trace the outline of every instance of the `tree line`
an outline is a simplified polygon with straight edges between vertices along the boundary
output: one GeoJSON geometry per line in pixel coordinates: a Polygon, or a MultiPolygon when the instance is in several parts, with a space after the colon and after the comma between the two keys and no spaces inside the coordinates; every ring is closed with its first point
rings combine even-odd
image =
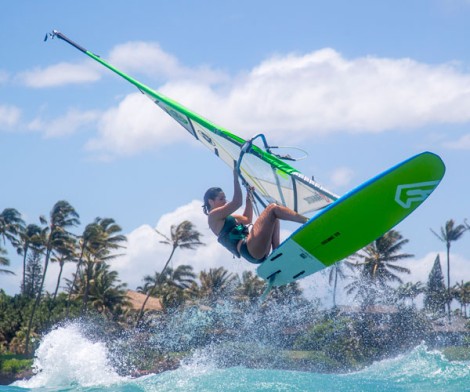
{"type": "Polygon", "coordinates": [[[470,226],[465,219],[463,224],[456,224],[454,220],[450,218],[439,231],[430,230],[446,246],[447,286],[445,284],[440,262],[440,257],[438,253],[429,275],[428,281],[425,285],[421,282],[404,283],[400,275],[411,273],[409,269],[396,263],[414,257],[414,255],[400,252],[409,241],[396,230],[391,230],[343,262],[335,264],[329,271],[329,281],[333,286],[333,303],[336,307],[335,297],[338,280],[352,277],[345,273],[346,268],[356,272],[350,283],[345,286],[346,294],[351,295],[364,306],[372,305],[376,303],[396,303],[396,301],[411,300],[412,304],[417,296],[421,294],[425,295],[424,301],[425,309],[435,316],[440,317],[445,314],[447,307],[447,315],[450,321],[451,313],[451,304],[455,299],[460,305],[462,314],[467,316],[466,308],[470,301],[470,282],[462,281],[451,287],[450,278],[451,264],[450,253],[451,245],[462,238],[465,232],[470,230],[470,226]]]}
{"type": "MultiPolygon", "coordinates": [[[[11,350],[29,353],[31,340],[58,321],[85,315],[90,311],[130,327],[141,327],[152,319],[152,312],[145,312],[145,305],[151,296],[159,299],[164,313],[195,304],[213,305],[222,298],[229,298],[240,303],[254,304],[266,287],[264,281],[248,271],[239,276],[221,268],[200,271],[197,276],[190,265],[181,265],[174,269],[168,266],[177,249],[194,249],[205,244],[200,239],[201,235],[190,221],[184,221],[171,227],[169,235],[157,231],[162,243],[170,247],[170,253],[162,270],[143,277],[143,285],[136,289],[147,297],[139,310],[130,310],[126,294],[127,285],[121,282],[116,271],[111,270],[112,260],[124,252],[126,239],[120,226],[111,218],[97,218],[85,227],[81,235],[73,234],[72,229],[80,224],[79,215],[68,202],[61,200],[54,205],[48,217],[41,216],[38,224],[26,224],[17,209],[7,208],[0,213],[0,273],[9,274],[9,260],[5,247],[8,242],[23,260],[22,278],[20,294],[10,298],[0,290],[0,312],[3,316],[0,322],[0,353],[3,344],[11,350]],[[60,267],[54,293],[44,293],[44,283],[50,262],[58,263],[60,267]],[[76,263],[76,268],[70,279],[66,279],[65,291],[60,292],[63,267],[68,262],[76,263]]],[[[339,281],[347,279],[345,291],[365,308],[372,305],[411,301],[412,307],[417,296],[424,293],[425,310],[434,317],[442,317],[446,310],[449,318],[451,314],[451,301],[456,300],[460,303],[462,315],[467,316],[467,306],[470,302],[470,282],[462,281],[451,287],[449,277],[445,286],[439,258],[437,257],[426,285],[420,282],[404,284],[401,276],[410,273],[409,269],[400,265],[402,261],[414,256],[401,251],[410,240],[403,238],[399,232],[391,230],[350,258],[334,265],[327,271],[333,294],[333,308],[337,307],[336,298],[339,281]]],[[[450,272],[450,244],[460,239],[470,227],[466,221],[461,225],[450,220],[434,235],[445,244],[447,252],[447,277],[450,272]]],[[[303,294],[298,283],[274,289],[267,301],[282,303],[293,298],[302,299],[303,294]]]]}

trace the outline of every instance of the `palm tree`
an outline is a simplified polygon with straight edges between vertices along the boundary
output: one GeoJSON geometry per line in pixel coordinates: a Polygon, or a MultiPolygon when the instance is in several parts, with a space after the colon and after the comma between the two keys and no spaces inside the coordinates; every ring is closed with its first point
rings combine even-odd
{"type": "MultiPolygon", "coordinates": [[[[160,275],[162,277],[175,252],[177,248],[194,250],[199,246],[205,245],[199,240],[202,234],[195,229],[193,223],[189,221],[184,221],[176,226],[172,225],[170,229],[170,238],[156,230],[157,233],[165,239],[159,242],[161,243],[169,245],[172,247],[170,255],[165,264],[160,275]]],[[[136,321],[136,327],[139,325],[144,313],[145,306],[149,298],[154,292],[160,281],[157,279],[150,290],[148,291],[147,296],[142,305],[136,321]]]]}
{"type": "MultiPolygon", "coordinates": [[[[160,282],[158,283],[163,284],[167,281],[168,277],[169,276],[164,276],[168,274],[168,270],[171,270],[168,267],[163,276],[162,273],[155,272],[153,276],[152,275],[148,275],[144,276],[143,280],[144,284],[143,286],[138,286],[136,290],[138,292],[144,294],[148,294],[154,286],[156,282],[160,282]]],[[[153,293],[153,295],[157,294],[157,290],[153,293]]]]}
{"type": "Polygon", "coordinates": [[[462,315],[467,318],[467,306],[470,302],[470,282],[464,282],[462,279],[461,283],[457,283],[453,288],[453,290],[454,298],[460,303],[462,315]]]}
{"type": "Polygon", "coordinates": [[[156,287],[151,295],[159,297],[163,307],[163,309],[174,308],[180,305],[184,300],[188,299],[189,294],[187,291],[195,282],[196,275],[194,274],[192,266],[186,265],[180,265],[174,270],[168,266],[163,274],[157,273],[153,276],[148,275],[144,277],[144,287],[139,286],[136,291],[147,294],[151,291],[153,287],[156,287]]]}
{"type": "Polygon", "coordinates": [[[106,262],[119,256],[119,254],[112,252],[118,249],[124,247],[120,244],[128,239],[123,235],[117,234],[122,230],[120,226],[116,224],[114,220],[110,218],[96,218],[94,223],[89,226],[89,236],[87,246],[83,254],[85,261],[85,277],[86,281],[82,304],[82,314],[86,310],[91,282],[93,275],[93,270],[94,264],[99,263],[106,262]]]}
{"type": "Polygon", "coordinates": [[[443,228],[442,226],[439,234],[431,229],[432,232],[438,239],[446,244],[447,262],[447,284],[448,296],[449,300],[447,304],[448,310],[448,317],[450,322],[451,312],[450,308],[451,302],[451,298],[450,275],[450,253],[451,243],[456,241],[461,238],[463,234],[467,229],[465,225],[461,224],[454,227],[455,223],[453,219],[449,219],[443,228]]]}
{"type": "Polygon", "coordinates": [[[108,270],[110,267],[107,263],[103,262],[94,265],[93,283],[89,288],[89,299],[91,306],[99,312],[109,316],[113,314],[124,305],[128,304],[126,287],[128,285],[119,281],[117,272],[108,270]]]}
{"type": "Polygon", "coordinates": [[[373,304],[375,295],[391,290],[388,282],[397,282],[403,284],[402,279],[396,274],[410,273],[410,269],[396,265],[396,262],[414,256],[410,254],[397,253],[410,241],[403,238],[400,233],[394,230],[391,230],[364,248],[361,252],[356,254],[357,258],[363,261],[359,261],[354,265],[360,269],[358,279],[346,286],[347,293],[350,294],[356,291],[356,298],[359,297],[365,300],[365,305],[373,304]]]}
{"type": "Polygon", "coordinates": [[[52,258],[51,256],[51,262],[57,262],[59,265],[59,271],[55,290],[53,296],[53,300],[56,299],[59,288],[64,266],[66,262],[75,261],[75,254],[74,252],[76,244],[76,240],[72,237],[70,241],[64,242],[61,246],[57,248],[56,253],[52,258]]]}
{"type": "Polygon", "coordinates": [[[80,223],[78,214],[72,206],[66,201],[61,200],[57,202],[53,207],[50,213],[49,223],[45,217],[40,217],[41,223],[48,226],[42,231],[45,239],[45,256],[44,267],[40,287],[30,316],[27,333],[26,342],[26,353],[28,353],[29,338],[31,331],[33,319],[38,306],[41,300],[41,296],[43,289],[48,266],[53,251],[64,244],[66,242],[73,236],[67,229],[71,227],[76,226],[80,223]]]}
{"type": "Polygon", "coordinates": [[[265,282],[257,276],[257,275],[250,271],[244,271],[242,274],[241,281],[237,289],[237,293],[240,299],[253,303],[259,299],[263,292],[265,287],[265,282]]]}
{"type": "Polygon", "coordinates": [[[53,305],[55,303],[60,285],[61,280],[64,266],[66,262],[70,262],[75,260],[75,255],[74,251],[76,246],[76,240],[74,237],[70,237],[65,241],[59,245],[51,257],[51,262],[57,262],[59,265],[59,271],[55,290],[52,299],[49,303],[48,310],[48,320],[50,321],[53,305]]]}
{"type": "Polygon", "coordinates": [[[350,268],[353,268],[353,264],[349,261],[345,260],[344,262],[339,262],[335,264],[329,268],[328,280],[330,285],[333,283],[333,308],[336,308],[336,295],[338,280],[338,278],[342,280],[346,278],[347,276],[345,272],[344,271],[344,266],[346,266],[350,268]]]}
{"type": "Polygon", "coordinates": [[[181,290],[184,290],[189,288],[195,280],[196,276],[193,271],[193,267],[189,265],[181,265],[174,269],[169,269],[169,283],[174,286],[181,290]]]}
{"type": "Polygon", "coordinates": [[[20,231],[20,240],[21,252],[23,256],[23,271],[22,292],[24,293],[26,277],[26,270],[27,258],[29,250],[32,250],[36,252],[41,252],[45,242],[42,233],[43,233],[41,227],[35,224],[28,224],[25,229],[20,231]]]}
{"type": "Polygon", "coordinates": [[[19,248],[19,240],[18,238],[25,225],[20,213],[14,208],[5,208],[0,214],[0,235],[3,240],[3,245],[5,245],[7,239],[15,248],[19,248]]]}
{"type": "Polygon", "coordinates": [[[283,303],[288,305],[292,303],[292,301],[300,302],[305,302],[305,298],[303,296],[303,291],[299,284],[299,281],[294,281],[286,285],[273,287],[268,296],[266,302],[269,302],[282,305],[283,303]]]}
{"type": "Polygon", "coordinates": [[[213,268],[208,271],[200,271],[199,278],[201,285],[198,292],[200,298],[206,298],[212,304],[217,298],[226,296],[232,294],[236,287],[235,285],[239,278],[222,267],[218,268],[213,268]]]}
{"type": "Polygon", "coordinates": [[[425,287],[423,286],[422,282],[410,283],[412,282],[408,282],[398,287],[397,292],[398,299],[405,300],[410,298],[412,306],[414,306],[414,299],[425,291],[425,287]]]}
{"type": "MultiPolygon", "coordinates": [[[[21,217],[21,215],[16,209],[12,208],[5,208],[0,214],[0,235],[3,241],[3,245],[6,245],[7,240],[13,246],[20,252],[19,247],[19,240],[18,238],[21,231],[24,230],[24,226],[25,224],[21,217]]],[[[0,247],[0,265],[9,266],[9,259],[3,256],[7,254],[6,250],[0,247]]],[[[5,269],[0,269],[0,273],[13,274],[13,272],[5,269]]]]}
{"type": "MultiPolygon", "coordinates": [[[[171,267],[167,267],[163,273],[155,272],[154,276],[148,275],[144,277],[144,287],[138,287],[137,291],[147,294],[155,284],[157,281],[161,284],[165,284],[176,288],[182,290],[189,288],[192,284],[196,275],[194,274],[192,266],[186,265],[180,265],[174,271],[171,267]]],[[[158,289],[153,294],[158,293],[158,289]]]]}
{"type": "MultiPolygon", "coordinates": [[[[10,263],[8,258],[7,258],[3,256],[7,254],[7,251],[0,247],[0,266],[9,266],[9,262],[10,263]]],[[[10,274],[14,275],[14,272],[9,270],[0,268],[0,274],[10,274]]]]}
{"type": "Polygon", "coordinates": [[[99,224],[100,218],[96,218],[94,222],[86,226],[83,233],[79,238],[78,244],[79,250],[79,255],[76,270],[73,276],[73,281],[69,285],[69,291],[67,300],[66,311],[66,318],[68,318],[70,309],[70,304],[72,295],[76,289],[76,281],[79,277],[80,269],[83,264],[83,260],[85,253],[90,251],[92,244],[97,241],[96,237],[98,237],[99,229],[99,224]]]}

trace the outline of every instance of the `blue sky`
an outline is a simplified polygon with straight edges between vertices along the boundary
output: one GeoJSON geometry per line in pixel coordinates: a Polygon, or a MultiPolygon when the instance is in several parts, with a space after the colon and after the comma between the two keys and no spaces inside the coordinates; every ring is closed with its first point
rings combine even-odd
{"type": "MultiPolygon", "coordinates": [[[[3,169],[0,208],[16,207],[28,223],[38,223],[39,215],[47,215],[55,202],[64,198],[76,208],[84,226],[98,216],[114,218],[129,238],[127,253],[113,264],[131,289],[141,284],[141,277],[160,269],[169,253],[153,229],[168,233],[170,225],[189,219],[194,222],[208,245],[196,251],[177,252],[173,264],[188,263],[199,269],[223,266],[235,272],[253,268],[246,263],[236,261],[212,238],[200,209],[202,195],[209,186],[220,185],[231,194],[231,171],[191,139],[186,132],[127,83],[60,40],[42,42],[46,33],[56,29],[146,84],[245,138],[262,131],[273,144],[301,146],[310,156],[294,166],[340,195],[389,167],[421,151],[430,150],[442,156],[448,171],[440,187],[423,206],[396,228],[411,241],[404,250],[416,256],[405,264],[413,273],[403,279],[425,281],[438,251],[443,257],[444,245],[431,234],[452,218],[461,223],[470,216],[468,174],[470,163],[470,25],[470,0],[353,1],[292,1],[288,3],[267,1],[112,1],[55,2],[47,0],[6,2],[0,16],[1,49],[0,76],[0,157],[3,169]]],[[[451,280],[470,280],[470,238],[469,234],[453,246],[451,280]]],[[[21,260],[10,250],[11,268],[18,276],[0,275],[0,286],[10,293],[18,292],[21,260]]],[[[326,292],[323,275],[304,279],[302,284],[308,289],[326,292]]],[[[48,283],[50,288],[56,277],[53,265],[48,283]]],[[[296,226],[284,225],[284,236],[296,226]]]]}

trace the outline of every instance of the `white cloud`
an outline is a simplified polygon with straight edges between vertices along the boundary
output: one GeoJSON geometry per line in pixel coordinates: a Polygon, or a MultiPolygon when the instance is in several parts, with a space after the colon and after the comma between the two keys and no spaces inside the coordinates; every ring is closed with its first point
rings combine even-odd
{"type": "Polygon", "coordinates": [[[58,64],[47,67],[43,69],[39,68],[24,72],[18,75],[18,77],[27,87],[39,88],[60,86],[70,84],[77,84],[97,81],[100,77],[100,71],[96,64],[85,62],[79,64],[63,63],[58,64]]]}
{"type": "MultiPolygon", "coordinates": [[[[273,143],[284,142],[298,144],[322,135],[341,132],[360,133],[376,133],[401,129],[412,129],[432,124],[449,123],[464,123],[470,121],[470,75],[459,68],[458,64],[430,65],[406,58],[402,59],[381,58],[370,56],[348,59],[333,49],[327,48],[304,54],[290,54],[273,56],[252,69],[232,76],[207,66],[187,67],[178,58],[166,52],[156,43],[130,42],[115,47],[110,54],[110,62],[127,72],[143,74],[155,80],[169,80],[158,90],[219,125],[232,130],[243,137],[249,137],[259,132],[267,132],[273,143]]],[[[182,140],[191,140],[179,126],[163,112],[140,94],[134,93],[123,98],[118,105],[107,110],[99,122],[98,135],[88,142],[87,147],[92,150],[113,155],[128,155],[182,140]]],[[[96,81],[102,72],[110,72],[89,60],[78,64],[62,63],[45,68],[24,72],[18,76],[30,87],[45,87],[96,81]]],[[[466,135],[459,141],[446,143],[448,148],[468,148],[469,140],[466,135]]]]}
{"type": "MultiPolygon", "coordinates": [[[[444,253],[435,251],[436,252],[430,252],[418,259],[408,259],[399,263],[399,265],[410,269],[410,274],[399,274],[404,283],[409,282],[415,283],[420,281],[425,287],[427,282],[436,257],[439,254],[445,284],[447,287],[447,276],[446,257],[444,253]]],[[[304,289],[305,294],[312,297],[320,298],[325,306],[332,306],[332,286],[329,285],[328,278],[329,269],[326,269],[321,272],[300,280],[300,284],[304,289]]],[[[470,279],[470,260],[464,256],[456,253],[451,253],[450,257],[451,263],[451,287],[462,280],[465,282],[470,279]]],[[[345,279],[338,282],[337,299],[339,305],[358,305],[352,296],[348,295],[344,287],[351,282],[351,279],[345,279]]],[[[346,274],[351,276],[355,273],[346,268],[345,269],[346,274]]],[[[418,301],[418,306],[422,306],[422,296],[418,301]]]]}
{"type": "Polygon", "coordinates": [[[85,125],[95,122],[99,117],[99,113],[94,111],[80,111],[75,109],[71,109],[61,117],[55,119],[51,121],[44,120],[41,118],[36,118],[28,124],[28,129],[34,131],[41,131],[45,137],[58,137],[72,134],[74,133],[85,125]]]}
{"type": "Polygon", "coordinates": [[[182,67],[177,58],[170,54],[163,51],[157,43],[139,42],[130,42],[119,45],[112,49],[109,58],[109,62],[116,65],[120,69],[126,72],[136,72],[151,73],[152,76],[156,77],[160,76],[165,78],[178,77],[181,73],[182,67]]]}
{"type": "Polygon", "coordinates": [[[112,261],[112,269],[118,271],[120,279],[128,283],[129,287],[133,289],[142,284],[142,278],[146,275],[153,275],[153,273],[162,262],[160,259],[163,255],[163,247],[158,244],[158,239],[154,229],[147,225],[144,225],[127,234],[128,241],[126,247],[125,254],[112,261]]]}
{"type": "Polygon", "coordinates": [[[470,87],[470,75],[460,74],[452,65],[431,66],[408,59],[388,59],[369,57],[348,60],[332,49],[325,49],[301,56],[291,55],[269,59],[253,70],[243,82],[233,86],[227,99],[229,104],[223,102],[221,106],[231,107],[243,124],[252,128],[267,127],[272,131],[282,132],[287,129],[298,136],[307,132],[318,134],[335,131],[366,132],[381,132],[388,129],[419,126],[434,122],[457,122],[470,120],[470,114],[467,109],[470,102],[468,91],[470,87]]]}
{"type": "MultiPolygon", "coordinates": [[[[192,266],[196,274],[203,270],[214,268],[223,267],[231,272],[240,274],[244,271],[249,270],[255,272],[256,266],[241,259],[234,259],[230,253],[218,243],[217,239],[208,227],[207,220],[201,209],[202,201],[198,200],[193,201],[161,216],[154,228],[149,225],[142,225],[126,235],[128,239],[123,255],[111,261],[111,269],[117,271],[121,281],[127,283],[129,288],[134,289],[143,284],[143,277],[161,271],[171,252],[171,247],[159,242],[164,239],[156,233],[155,229],[170,237],[170,229],[172,225],[176,225],[185,220],[191,221],[202,235],[201,240],[205,245],[193,250],[178,249],[173,256],[170,266],[174,268],[183,264],[192,266]]],[[[411,270],[411,275],[401,275],[404,282],[415,282],[420,281],[425,285],[437,254],[440,254],[442,271],[447,283],[446,257],[443,252],[430,252],[421,258],[404,261],[400,265],[407,267],[411,270]]],[[[332,294],[327,277],[328,270],[322,273],[318,273],[301,280],[300,284],[305,290],[307,296],[321,298],[326,305],[330,303],[332,294]]],[[[470,272],[470,260],[461,254],[451,252],[451,284],[469,280],[470,272]]],[[[7,293],[12,293],[18,290],[22,272],[20,263],[8,269],[15,271],[17,276],[10,276],[6,275],[2,277],[2,284],[7,293]]],[[[46,284],[46,288],[50,293],[54,290],[58,273],[58,267],[57,263],[51,263],[48,272],[46,284]]],[[[341,281],[338,293],[338,303],[343,304],[351,303],[353,298],[346,296],[343,286],[350,281],[341,281]]],[[[75,270],[75,264],[66,264],[63,276],[69,279],[75,270]]],[[[281,233],[281,239],[287,238],[292,231],[283,229],[281,233]]]]}
{"type": "MultiPolygon", "coordinates": [[[[420,281],[425,285],[427,281],[435,260],[438,254],[440,255],[440,260],[442,271],[445,279],[445,283],[447,286],[447,265],[445,252],[428,252],[422,259],[410,260],[407,262],[401,264],[411,269],[411,274],[403,279],[405,281],[410,281],[415,282],[420,281]]],[[[462,280],[467,281],[470,279],[470,260],[461,254],[455,253],[450,253],[450,278],[451,286],[462,280]]]]}
{"type": "Polygon", "coordinates": [[[21,116],[21,110],[15,106],[9,105],[0,105],[0,128],[6,128],[7,130],[12,129],[19,123],[21,116]]]}
{"type": "Polygon", "coordinates": [[[104,151],[121,155],[128,155],[136,153],[140,151],[165,145],[176,142],[179,140],[187,140],[186,132],[184,129],[180,132],[171,132],[174,128],[173,120],[165,113],[144,96],[140,93],[134,93],[127,96],[120,102],[118,107],[110,109],[103,114],[98,124],[98,136],[90,140],[87,144],[87,149],[94,151],[104,151]]]}
{"type": "MultiPolygon", "coordinates": [[[[163,93],[221,126],[226,127],[246,138],[260,131],[268,132],[271,141],[297,143],[331,132],[375,133],[404,128],[412,128],[437,123],[457,123],[470,121],[470,93],[470,75],[460,72],[457,66],[451,64],[437,65],[428,65],[409,59],[393,59],[370,57],[347,59],[333,49],[325,49],[302,55],[289,55],[273,57],[265,61],[246,74],[236,76],[218,87],[212,87],[209,81],[196,77],[197,70],[192,74],[173,57],[165,53],[158,47],[143,43],[132,51],[137,59],[145,58],[145,54],[150,52],[151,64],[125,61],[125,55],[130,49],[127,45],[116,49],[115,58],[130,68],[142,70],[143,65],[173,79],[158,89],[163,93]],[[155,68],[158,57],[163,59],[160,69],[155,68]]],[[[112,151],[118,154],[128,154],[164,143],[174,142],[180,139],[190,140],[182,129],[179,133],[171,131],[179,127],[173,120],[164,122],[163,117],[156,114],[160,109],[131,93],[118,106],[110,109],[101,123],[98,137],[89,144],[90,148],[112,151]],[[169,138],[160,137],[164,132],[169,138]]]]}
{"type": "Polygon", "coordinates": [[[337,187],[341,187],[349,185],[354,177],[354,171],[351,169],[347,167],[339,167],[332,173],[331,178],[331,179],[333,186],[337,187]]]}
{"type": "Polygon", "coordinates": [[[203,66],[193,69],[182,65],[178,59],[173,55],[164,51],[157,43],[145,42],[130,42],[116,46],[110,53],[109,62],[116,65],[120,69],[128,73],[137,72],[142,73],[154,79],[160,78],[181,80],[184,79],[202,81],[209,84],[223,81],[228,78],[223,72],[214,70],[207,66],[203,66]]]}
{"type": "MultiPolygon", "coordinates": [[[[205,245],[192,250],[177,249],[170,265],[174,268],[181,264],[191,265],[196,273],[213,268],[223,267],[234,273],[240,273],[245,270],[254,270],[255,266],[239,259],[234,259],[228,251],[218,244],[217,239],[208,227],[206,217],[202,212],[202,201],[195,200],[190,203],[162,216],[156,225],[156,229],[165,235],[170,237],[170,229],[172,225],[177,225],[185,220],[191,221],[202,235],[201,240],[205,245]]],[[[118,271],[121,279],[127,282],[131,289],[143,284],[142,280],[145,275],[153,275],[156,271],[160,272],[165,264],[171,252],[171,247],[159,242],[165,239],[157,234],[154,228],[144,224],[127,235],[128,240],[126,254],[112,261],[112,269],[118,271]]]]}
{"type": "MultiPolygon", "coordinates": [[[[182,264],[188,264],[193,266],[195,273],[205,269],[216,268],[222,266],[232,272],[240,272],[253,267],[249,263],[232,258],[231,254],[218,243],[216,238],[209,230],[206,217],[202,211],[202,201],[195,200],[160,217],[155,227],[145,224],[126,234],[128,240],[123,254],[110,262],[111,268],[119,273],[119,279],[123,282],[127,283],[129,288],[134,289],[139,286],[143,285],[143,276],[152,275],[156,272],[160,272],[171,253],[171,247],[159,242],[164,239],[156,233],[155,228],[165,235],[170,236],[170,226],[178,224],[185,220],[191,221],[202,235],[201,239],[206,245],[194,250],[177,249],[170,265],[174,268],[182,264]]],[[[8,268],[16,273],[16,276],[2,275],[2,287],[9,293],[18,291],[22,274],[21,263],[8,268]]],[[[58,267],[57,263],[51,263],[49,267],[45,287],[50,292],[54,290],[58,273],[58,267]]],[[[63,276],[69,279],[75,271],[75,265],[67,264],[63,276]]]]}
{"type": "Polygon", "coordinates": [[[458,150],[470,150],[470,134],[465,134],[467,135],[463,135],[460,139],[453,141],[443,143],[444,147],[451,149],[458,150]]]}

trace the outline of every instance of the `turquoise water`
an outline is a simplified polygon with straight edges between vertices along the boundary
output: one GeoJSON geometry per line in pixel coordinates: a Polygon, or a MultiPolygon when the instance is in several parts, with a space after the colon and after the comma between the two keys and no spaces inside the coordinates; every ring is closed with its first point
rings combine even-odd
{"type": "Polygon", "coordinates": [[[86,338],[79,323],[66,326],[57,328],[44,337],[36,353],[35,366],[37,373],[31,379],[17,382],[9,386],[0,386],[0,392],[27,391],[130,391],[182,391],[186,392],[197,391],[367,391],[470,391],[470,364],[447,361],[439,352],[429,350],[422,344],[408,353],[389,360],[378,362],[361,371],[347,374],[322,374],[306,372],[265,369],[249,369],[244,366],[221,368],[215,363],[212,350],[200,350],[177,370],[135,378],[120,376],[111,364],[111,354],[104,343],[86,338]]]}
{"type": "Polygon", "coordinates": [[[191,364],[174,371],[170,371],[157,375],[151,375],[134,379],[120,378],[110,371],[108,375],[86,381],[78,375],[64,374],[60,375],[61,385],[57,385],[57,380],[45,377],[17,383],[18,386],[0,387],[0,391],[142,391],[223,391],[227,392],[234,391],[382,391],[470,391],[470,375],[468,364],[448,363],[440,354],[426,351],[423,347],[419,347],[408,355],[375,364],[360,372],[343,375],[321,374],[263,369],[256,370],[239,367],[219,369],[206,365],[191,364]]]}

